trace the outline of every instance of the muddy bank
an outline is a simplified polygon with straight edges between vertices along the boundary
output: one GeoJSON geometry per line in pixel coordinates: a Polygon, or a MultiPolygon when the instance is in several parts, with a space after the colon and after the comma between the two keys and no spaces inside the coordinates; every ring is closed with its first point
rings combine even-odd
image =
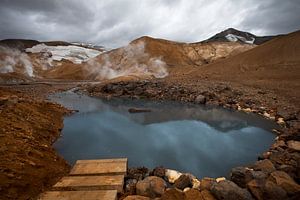
{"type": "Polygon", "coordinates": [[[68,172],[69,168],[68,164],[56,153],[52,146],[53,142],[59,137],[60,131],[63,127],[63,116],[70,112],[59,105],[43,101],[44,97],[50,92],[60,90],[64,87],[53,87],[45,85],[38,86],[26,86],[0,87],[0,195],[1,199],[34,199],[44,190],[54,184],[57,180],[68,172]]]}
{"type": "Polygon", "coordinates": [[[107,98],[120,97],[138,99],[142,98],[160,100],[172,100],[190,102],[201,104],[214,105],[222,106],[231,109],[244,110],[242,111],[256,113],[277,122],[282,128],[274,131],[278,136],[269,150],[258,157],[258,162],[248,166],[233,168],[230,175],[230,180],[218,179],[206,179],[198,180],[201,186],[193,186],[191,177],[185,177],[177,176],[179,182],[183,181],[183,186],[179,183],[180,187],[177,187],[175,183],[167,183],[162,181],[168,181],[167,175],[164,168],[160,169],[160,175],[143,168],[142,173],[137,168],[137,172],[130,172],[126,180],[127,184],[125,190],[126,192],[122,198],[128,195],[142,195],[150,197],[161,197],[161,199],[188,199],[186,192],[193,188],[197,190],[192,192],[196,195],[209,195],[211,199],[297,199],[300,195],[300,122],[299,124],[300,114],[298,104],[271,90],[244,86],[234,85],[230,83],[202,81],[193,82],[173,81],[161,81],[115,82],[90,87],[83,89],[92,96],[98,96],[107,98]],[[174,189],[166,189],[167,186],[174,189]],[[138,172],[142,175],[137,177],[138,172]],[[165,192],[157,193],[158,190],[165,192]],[[158,180],[156,177],[163,178],[158,180]],[[156,184],[147,184],[153,182],[156,184]],[[154,191],[150,193],[146,191],[154,191]],[[154,177],[147,178],[154,175],[154,177]]]}

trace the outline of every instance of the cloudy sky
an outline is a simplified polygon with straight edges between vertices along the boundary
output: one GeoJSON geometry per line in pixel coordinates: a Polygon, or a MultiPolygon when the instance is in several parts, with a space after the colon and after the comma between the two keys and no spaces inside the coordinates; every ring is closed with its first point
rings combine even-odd
{"type": "Polygon", "coordinates": [[[0,0],[0,39],[15,38],[21,38],[43,40],[57,40],[91,42],[109,47],[116,47],[121,46],[138,37],[145,35],[179,41],[188,42],[194,42],[206,39],[214,34],[227,28],[232,27],[242,30],[251,32],[257,35],[265,35],[286,33],[300,29],[300,0],[188,0],[0,0]]]}

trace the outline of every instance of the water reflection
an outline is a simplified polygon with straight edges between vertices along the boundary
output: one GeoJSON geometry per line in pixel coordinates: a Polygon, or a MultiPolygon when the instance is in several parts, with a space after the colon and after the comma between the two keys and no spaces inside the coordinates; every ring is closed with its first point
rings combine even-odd
{"type": "Polygon", "coordinates": [[[76,114],[65,118],[63,136],[55,145],[58,151],[71,163],[79,159],[88,159],[118,157],[128,157],[130,166],[145,166],[150,168],[161,165],[183,171],[192,173],[199,177],[207,176],[214,177],[226,175],[232,167],[253,162],[261,152],[265,151],[273,141],[274,135],[268,131],[274,124],[256,116],[238,112],[232,112],[224,109],[210,108],[172,102],[135,101],[121,100],[105,101],[85,96],[81,96],[68,92],[51,96],[51,99],[71,108],[81,110],[76,114]],[[153,112],[133,114],[128,113],[128,107],[150,108],[153,112]]]}

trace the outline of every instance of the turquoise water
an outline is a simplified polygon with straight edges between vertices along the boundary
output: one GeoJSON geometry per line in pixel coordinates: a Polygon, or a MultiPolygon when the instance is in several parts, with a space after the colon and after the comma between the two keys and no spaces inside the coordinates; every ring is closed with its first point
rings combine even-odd
{"type": "Polygon", "coordinates": [[[125,157],[129,158],[129,166],[144,166],[150,168],[161,166],[185,172],[189,172],[199,177],[207,176],[212,177],[226,176],[232,167],[248,164],[257,160],[257,156],[266,150],[273,142],[275,135],[270,132],[274,124],[256,115],[230,111],[223,109],[171,102],[162,102],[139,100],[123,100],[119,99],[107,101],[69,92],[52,95],[50,99],[70,108],[79,110],[79,112],[71,116],[65,117],[62,136],[54,145],[58,152],[71,164],[80,159],[97,159],[102,158],[125,157]],[[151,109],[151,112],[130,114],[127,109],[134,107],[151,109]]]}

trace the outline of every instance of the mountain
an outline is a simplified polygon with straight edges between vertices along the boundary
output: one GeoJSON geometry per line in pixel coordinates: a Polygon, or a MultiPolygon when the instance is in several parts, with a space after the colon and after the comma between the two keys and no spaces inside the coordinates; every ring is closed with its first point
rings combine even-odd
{"type": "Polygon", "coordinates": [[[300,94],[296,91],[300,91],[300,31],[277,37],[270,41],[262,44],[248,51],[239,54],[216,62],[191,71],[190,73],[185,76],[192,80],[207,79],[211,81],[217,81],[234,82],[240,84],[271,89],[275,91],[280,89],[284,95],[289,96],[297,95],[300,99],[300,94]]]}
{"type": "MultiPolygon", "coordinates": [[[[170,74],[176,73],[178,68],[185,68],[187,72],[190,68],[194,68],[214,62],[219,59],[223,59],[227,57],[232,56],[255,47],[255,45],[230,42],[213,42],[183,43],[143,36],[131,42],[126,46],[103,53],[84,64],[84,68],[86,68],[87,74],[86,78],[96,80],[101,80],[114,78],[122,76],[144,76],[149,77],[162,78],[170,74]]],[[[56,78],[60,78],[64,77],[64,73],[59,73],[56,78]]],[[[67,74],[71,73],[66,71],[67,74]]]]}
{"type": "MultiPolygon", "coordinates": [[[[167,76],[180,76],[199,69],[205,70],[210,66],[221,61],[227,62],[226,60],[233,57],[238,58],[244,52],[252,51],[252,49],[257,49],[257,43],[259,47],[274,41],[281,36],[274,36],[258,37],[250,33],[239,31],[231,28],[217,34],[211,38],[205,41],[193,43],[185,43],[172,41],[145,36],[135,39],[126,46],[104,52],[102,47],[98,48],[92,44],[70,43],[61,41],[41,42],[33,40],[10,40],[0,41],[0,46],[4,44],[12,49],[16,47],[22,52],[18,52],[0,48],[0,57],[3,57],[0,68],[0,73],[24,73],[26,76],[42,78],[67,79],[104,80],[127,76],[157,78],[163,78],[167,76]],[[270,42],[264,42],[273,38],[270,42]]],[[[249,57],[249,61],[261,66],[260,60],[270,58],[270,62],[281,58],[282,54],[274,55],[275,52],[262,50],[260,54],[264,56],[261,58],[255,57],[256,58],[249,57]]],[[[240,64],[246,66],[247,62],[240,64]]],[[[275,44],[274,49],[279,48],[275,44]]],[[[285,59],[290,61],[290,58],[285,59]]]]}
{"type": "Polygon", "coordinates": [[[21,51],[25,51],[26,48],[30,48],[35,45],[40,44],[40,42],[36,40],[17,39],[5,39],[0,41],[0,47],[10,48],[15,49],[17,49],[21,51]]]}
{"type": "Polygon", "coordinates": [[[254,44],[259,45],[264,43],[278,36],[257,36],[248,32],[245,32],[237,30],[233,28],[229,28],[221,32],[206,40],[204,41],[207,42],[213,42],[217,41],[222,42],[237,42],[249,44],[254,44]]]}

